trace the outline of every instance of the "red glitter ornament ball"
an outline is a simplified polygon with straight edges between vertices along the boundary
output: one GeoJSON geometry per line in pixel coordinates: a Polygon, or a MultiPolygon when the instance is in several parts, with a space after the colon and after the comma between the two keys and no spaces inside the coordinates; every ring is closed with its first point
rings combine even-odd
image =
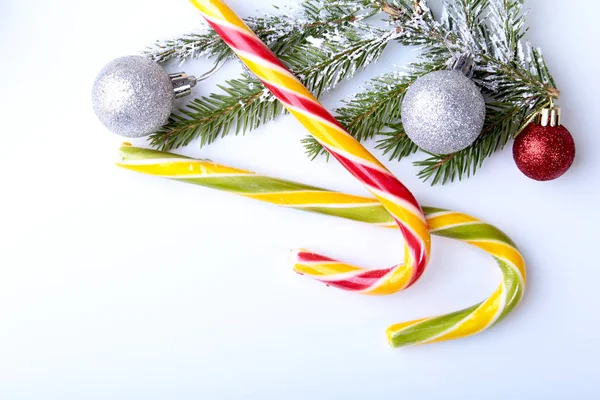
{"type": "Polygon", "coordinates": [[[517,167],[527,176],[532,179],[539,181],[547,181],[555,179],[561,176],[569,169],[573,162],[575,157],[575,143],[569,131],[564,126],[543,126],[531,122],[515,140],[513,148],[513,154],[517,167]]]}

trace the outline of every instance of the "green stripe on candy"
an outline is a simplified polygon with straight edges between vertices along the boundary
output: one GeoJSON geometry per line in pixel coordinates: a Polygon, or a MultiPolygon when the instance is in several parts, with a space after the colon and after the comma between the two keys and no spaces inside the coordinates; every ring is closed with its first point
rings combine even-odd
{"type": "Polygon", "coordinates": [[[495,227],[485,223],[470,223],[470,224],[453,227],[447,229],[437,230],[431,233],[436,235],[460,240],[465,241],[482,239],[485,240],[494,240],[506,243],[516,248],[516,246],[512,240],[504,233],[495,227]]]}
{"type": "Polygon", "coordinates": [[[171,178],[177,180],[215,189],[222,190],[239,194],[250,194],[284,192],[307,191],[305,190],[316,191],[323,191],[321,189],[310,186],[277,179],[259,175],[239,175],[212,177],[209,175],[205,177],[193,178],[171,178]]]}
{"type": "Polygon", "coordinates": [[[130,146],[124,145],[119,148],[119,155],[122,157],[123,161],[142,160],[150,159],[183,158],[185,159],[196,160],[191,158],[171,153],[148,149],[146,149],[130,146]]]}
{"type": "Polygon", "coordinates": [[[430,215],[443,212],[448,212],[448,210],[438,208],[423,206],[422,207],[423,212],[427,215],[430,215]]]}
{"type": "Polygon", "coordinates": [[[390,332],[389,341],[390,345],[394,347],[400,347],[422,343],[442,334],[456,325],[466,318],[482,304],[483,303],[455,312],[432,318],[426,320],[415,324],[396,333],[390,332]]]}
{"type": "Polygon", "coordinates": [[[381,206],[361,206],[336,208],[332,207],[306,207],[296,206],[297,209],[344,218],[360,222],[375,224],[389,223],[394,221],[393,219],[387,211],[381,206]]]}
{"type": "Polygon", "coordinates": [[[496,321],[495,324],[499,322],[507,316],[518,304],[522,298],[524,293],[524,287],[519,274],[513,266],[500,259],[496,258],[503,275],[503,283],[505,287],[506,297],[505,295],[506,303],[504,309],[499,317],[496,321]]]}

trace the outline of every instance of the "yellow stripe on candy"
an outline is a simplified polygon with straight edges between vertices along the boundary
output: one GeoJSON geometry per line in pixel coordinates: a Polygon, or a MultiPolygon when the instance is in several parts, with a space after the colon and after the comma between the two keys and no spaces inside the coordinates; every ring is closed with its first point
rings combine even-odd
{"type": "Polygon", "coordinates": [[[507,244],[499,242],[470,240],[466,242],[485,251],[497,257],[505,260],[514,265],[514,267],[518,269],[525,283],[527,278],[526,275],[526,267],[524,259],[520,252],[513,247],[507,244]]]}
{"type": "Polygon", "coordinates": [[[381,169],[387,171],[385,167],[353,137],[336,126],[332,126],[329,122],[319,120],[307,115],[303,112],[294,108],[290,108],[290,112],[310,131],[311,131],[317,140],[330,148],[341,149],[345,152],[353,156],[364,160],[381,169]]]}
{"type": "Polygon", "coordinates": [[[226,22],[235,26],[241,30],[246,31],[251,31],[247,26],[232,10],[227,7],[222,7],[221,2],[208,0],[202,1],[190,0],[192,4],[202,11],[207,17],[212,18],[226,22]]]}
{"type": "Polygon", "coordinates": [[[364,269],[344,263],[334,262],[317,262],[311,263],[299,262],[295,264],[294,270],[299,273],[304,274],[309,274],[313,276],[325,277],[330,276],[336,276],[340,274],[355,272],[360,271],[364,271],[364,269]]]}
{"type": "Polygon", "coordinates": [[[426,321],[431,318],[423,318],[419,319],[406,322],[398,323],[389,326],[387,329],[388,332],[392,332],[397,333],[403,330],[411,327],[422,322],[426,321]]]}
{"type": "Polygon", "coordinates": [[[446,333],[431,340],[423,342],[423,344],[434,343],[469,336],[477,333],[485,329],[494,322],[502,311],[502,304],[504,291],[501,284],[496,291],[473,312],[446,333]]]}
{"type": "Polygon", "coordinates": [[[371,199],[367,199],[363,197],[320,191],[299,191],[297,192],[254,193],[244,195],[247,197],[280,205],[307,206],[332,205],[352,205],[356,206],[361,205],[379,205],[371,199]]]}
{"type": "Polygon", "coordinates": [[[278,82],[278,86],[282,87],[289,91],[292,91],[305,97],[310,100],[317,101],[315,97],[309,92],[305,88],[298,80],[287,72],[277,69],[278,67],[270,65],[263,65],[242,53],[237,53],[240,59],[247,65],[250,70],[254,71],[255,75],[261,79],[271,82],[278,82]]]}
{"type": "Polygon", "coordinates": [[[206,161],[200,161],[185,159],[179,160],[167,160],[163,163],[157,163],[149,164],[133,162],[121,163],[120,165],[124,168],[151,175],[169,177],[181,177],[203,175],[216,175],[221,174],[244,175],[253,175],[253,173],[235,168],[228,167],[218,164],[206,161]]]}
{"type": "Polygon", "coordinates": [[[460,213],[452,212],[447,213],[442,213],[441,215],[430,217],[427,219],[429,226],[431,230],[439,230],[444,229],[450,226],[467,223],[475,223],[479,222],[479,220],[471,216],[460,213]]]}
{"type": "Polygon", "coordinates": [[[408,269],[402,268],[398,268],[393,270],[391,274],[387,275],[382,279],[381,283],[377,285],[372,289],[361,292],[365,294],[377,296],[389,295],[397,292],[407,287],[412,277],[412,276],[408,269]]]}

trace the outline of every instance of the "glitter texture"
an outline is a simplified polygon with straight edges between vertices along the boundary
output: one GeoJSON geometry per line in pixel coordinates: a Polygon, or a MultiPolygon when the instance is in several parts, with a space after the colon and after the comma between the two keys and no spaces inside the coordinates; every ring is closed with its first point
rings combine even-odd
{"type": "Polygon", "coordinates": [[[416,80],[408,89],[402,105],[402,122],[406,133],[411,140],[423,150],[436,154],[449,154],[463,149],[471,145],[480,134],[484,124],[485,116],[485,101],[478,87],[468,78],[460,72],[449,70],[432,72],[416,80]]]}
{"type": "Polygon", "coordinates": [[[564,174],[571,166],[575,158],[575,143],[569,131],[564,126],[546,127],[533,123],[526,127],[524,131],[516,138],[513,147],[513,155],[518,168],[527,176],[532,179],[540,181],[546,181],[556,179],[564,174]]]}
{"type": "Polygon", "coordinates": [[[167,122],[174,104],[174,91],[168,74],[156,63],[144,57],[138,56],[125,56],[112,61],[103,68],[94,82],[92,93],[93,108],[100,121],[111,131],[122,136],[133,137],[147,136],[157,130],[167,122]]]}

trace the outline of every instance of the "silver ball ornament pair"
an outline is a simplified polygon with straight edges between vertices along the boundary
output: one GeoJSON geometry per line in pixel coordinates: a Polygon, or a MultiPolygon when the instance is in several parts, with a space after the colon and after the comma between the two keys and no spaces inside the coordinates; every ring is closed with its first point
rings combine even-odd
{"type": "Polygon", "coordinates": [[[175,99],[191,93],[191,89],[196,83],[196,78],[183,73],[169,74],[158,64],[142,56],[126,56],[114,60],[107,64],[99,73],[94,83],[92,91],[92,100],[94,111],[101,122],[111,131],[120,135],[133,138],[146,136],[156,131],[167,122],[172,110],[175,99]]]}
{"type": "Polygon", "coordinates": [[[479,88],[466,76],[458,70],[444,70],[430,73],[419,78],[408,89],[403,102],[401,111],[403,127],[408,137],[418,146],[425,151],[436,154],[447,154],[456,152],[464,149],[471,145],[480,135],[483,127],[486,113],[484,98],[479,88]]]}
{"type": "MultiPolygon", "coordinates": [[[[190,94],[198,79],[184,73],[168,74],[156,63],[144,57],[138,56],[125,56],[112,61],[101,70],[94,83],[92,93],[93,107],[98,118],[109,130],[120,135],[133,138],[146,136],[161,128],[168,120],[176,98],[190,94]]],[[[469,147],[480,134],[485,120],[485,101],[478,87],[462,73],[457,70],[431,72],[416,80],[407,91],[402,106],[402,121],[405,131],[409,138],[423,150],[437,154],[449,154],[469,147]]],[[[213,69],[200,78],[210,77],[218,68],[213,69]]]]}

